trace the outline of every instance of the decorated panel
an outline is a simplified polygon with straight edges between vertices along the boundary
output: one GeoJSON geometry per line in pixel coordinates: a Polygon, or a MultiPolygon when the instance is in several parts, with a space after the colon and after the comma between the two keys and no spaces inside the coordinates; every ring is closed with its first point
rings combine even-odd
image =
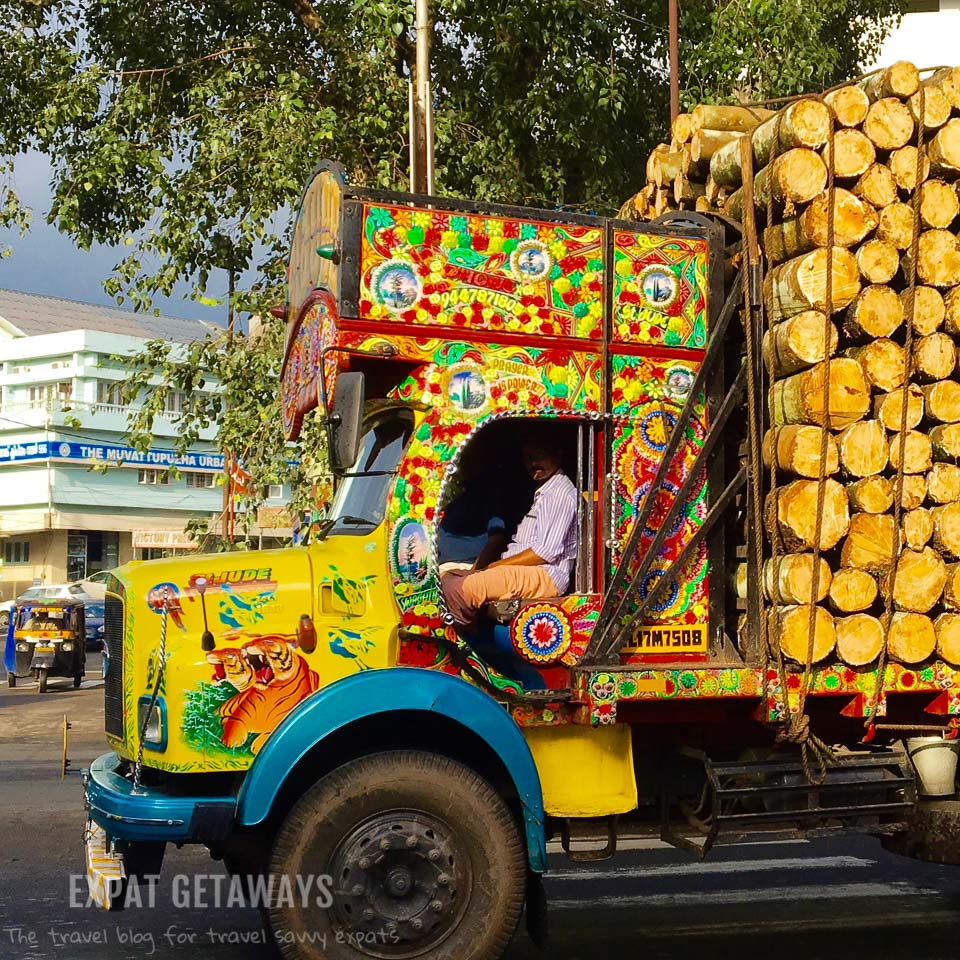
{"type": "Polygon", "coordinates": [[[602,227],[549,223],[492,216],[459,214],[440,210],[419,210],[404,206],[366,204],[363,213],[359,312],[363,318],[396,323],[527,335],[539,338],[549,336],[596,340],[602,337],[604,271],[602,227]]]}
{"type": "MultiPolygon", "coordinates": [[[[618,545],[613,552],[613,570],[619,567],[636,518],[646,498],[697,372],[696,363],[677,360],[655,360],[639,357],[613,357],[613,410],[622,417],[614,424],[612,453],[614,477],[614,538],[618,545]]],[[[654,615],[634,632],[622,652],[628,659],[649,655],[704,654],[708,645],[708,549],[704,540],[654,605],[654,615]]],[[[704,401],[700,398],[672,468],[656,492],[657,500],[638,550],[629,562],[628,577],[633,575],[678,494],[705,438],[704,401]]],[[[639,586],[639,597],[644,599],[665,575],[705,518],[707,507],[707,484],[704,472],[686,498],[687,504],[673,520],[661,552],[639,586]]]]}
{"type": "Polygon", "coordinates": [[[706,240],[621,231],[614,231],[614,294],[612,336],[614,340],[664,347],[702,349],[706,346],[708,310],[708,244],[706,240]]]}
{"type": "MultiPolygon", "coordinates": [[[[337,335],[337,319],[334,301],[329,294],[321,293],[318,300],[309,306],[294,329],[288,348],[281,376],[281,393],[284,428],[287,438],[293,440],[298,438],[304,416],[322,403],[320,384],[321,360],[324,350],[335,343],[337,335]]],[[[327,391],[328,402],[332,399],[334,383],[338,366],[335,358],[326,363],[327,391]]]]}

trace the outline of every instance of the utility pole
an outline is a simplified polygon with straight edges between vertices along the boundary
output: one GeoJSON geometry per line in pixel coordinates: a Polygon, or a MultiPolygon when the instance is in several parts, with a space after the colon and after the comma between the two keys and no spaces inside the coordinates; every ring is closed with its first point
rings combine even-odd
{"type": "Polygon", "coordinates": [[[678,42],[678,0],[668,0],[669,40],[670,86],[670,107],[671,123],[675,120],[679,113],[678,42]]]}
{"type": "Polygon", "coordinates": [[[415,61],[409,87],[410,143],[410,188],[412,193],[430,195],[434,192],[434,162],[432,93],[430,77],[430,50],[432,27],[428,0],[416,0],[415,13],[415,61]]]}

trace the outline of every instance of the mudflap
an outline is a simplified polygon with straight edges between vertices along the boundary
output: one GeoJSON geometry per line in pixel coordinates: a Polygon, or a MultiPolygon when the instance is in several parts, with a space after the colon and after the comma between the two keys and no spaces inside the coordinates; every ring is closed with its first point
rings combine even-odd
{"type": "Polygon", "coordinates": [[[539,949],[544,949],[548,940],[548,904],[542,874],[529,872],[527,878],[525,905],[525,923],[528,935],[535,946],[539,949]]]}
{"type": "Polygon", "coordinates": [[[56,657],[56,652],[52,649],[41,649],[37,648],[34,652],[30,665],[30,670],[47,669],[52,669],[54,665],[56,657]]]}
{"type": "Polygon", "coordinates": [[[88,821],[84,833],[84,842],[89,896],[94,903],[106,910],[118,910],[123,908],[123,893],[127,876],[123,856],[112,849],[109,839],[102,827],[92,821],[88,821]]]}
{"type": "Polygon", "coordinates": [[[946,864],[960,864],[960,800],[939,800],[920,802],[910,817],[907,830],[882,838],[882,846],[891,852],[917,860],[946,864]]]}

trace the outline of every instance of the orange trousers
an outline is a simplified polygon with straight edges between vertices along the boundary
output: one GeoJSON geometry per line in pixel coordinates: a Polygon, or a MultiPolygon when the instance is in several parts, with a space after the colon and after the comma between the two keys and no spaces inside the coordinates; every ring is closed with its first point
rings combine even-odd
{"type": "Polygon", "coordinates": [[[467,575],[462,582],[463,596],[472,607],[479,609],[488,601],[519,599],[547,599],[557,597],[558,591],[552,579],[543,566],[502,565],[467,575]]]}

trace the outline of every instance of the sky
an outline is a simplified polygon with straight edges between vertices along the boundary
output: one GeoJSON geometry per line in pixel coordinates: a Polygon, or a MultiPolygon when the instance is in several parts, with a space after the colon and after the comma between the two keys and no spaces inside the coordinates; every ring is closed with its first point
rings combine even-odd
{"type": "MultiPolygon", "coordinates": [[[[27,237],[21,239],[15,233],[0,231],[0,239],[13,245],[13,257],[0,260],[0,287],[114,306],[114,301],[103,292],[102,283],[125,251],[100,246],[88,252],[77,249],[70,239],[44,223],[50,204],[50,164],[42,155],[32,153],[18,158],[15,170],[15,184],[21,195],[34,211],[34,225],[27,237]]],[[[959,59],[957,40],[960,35],[960,0],[942,0],[940,13],[907,14],[898,30],[888,38],[878,59],[878,66],[906,58],[921,67],[957,63],[959,59]]],[[[226,307],[205,305],[184,299],[184,286],[171,299],[157,298],[154,305],[169,316],[225,322],[226,307]]],[[[222,297],[226,290],[226,274],[214,273],[207,296],[222,297]]]]}

